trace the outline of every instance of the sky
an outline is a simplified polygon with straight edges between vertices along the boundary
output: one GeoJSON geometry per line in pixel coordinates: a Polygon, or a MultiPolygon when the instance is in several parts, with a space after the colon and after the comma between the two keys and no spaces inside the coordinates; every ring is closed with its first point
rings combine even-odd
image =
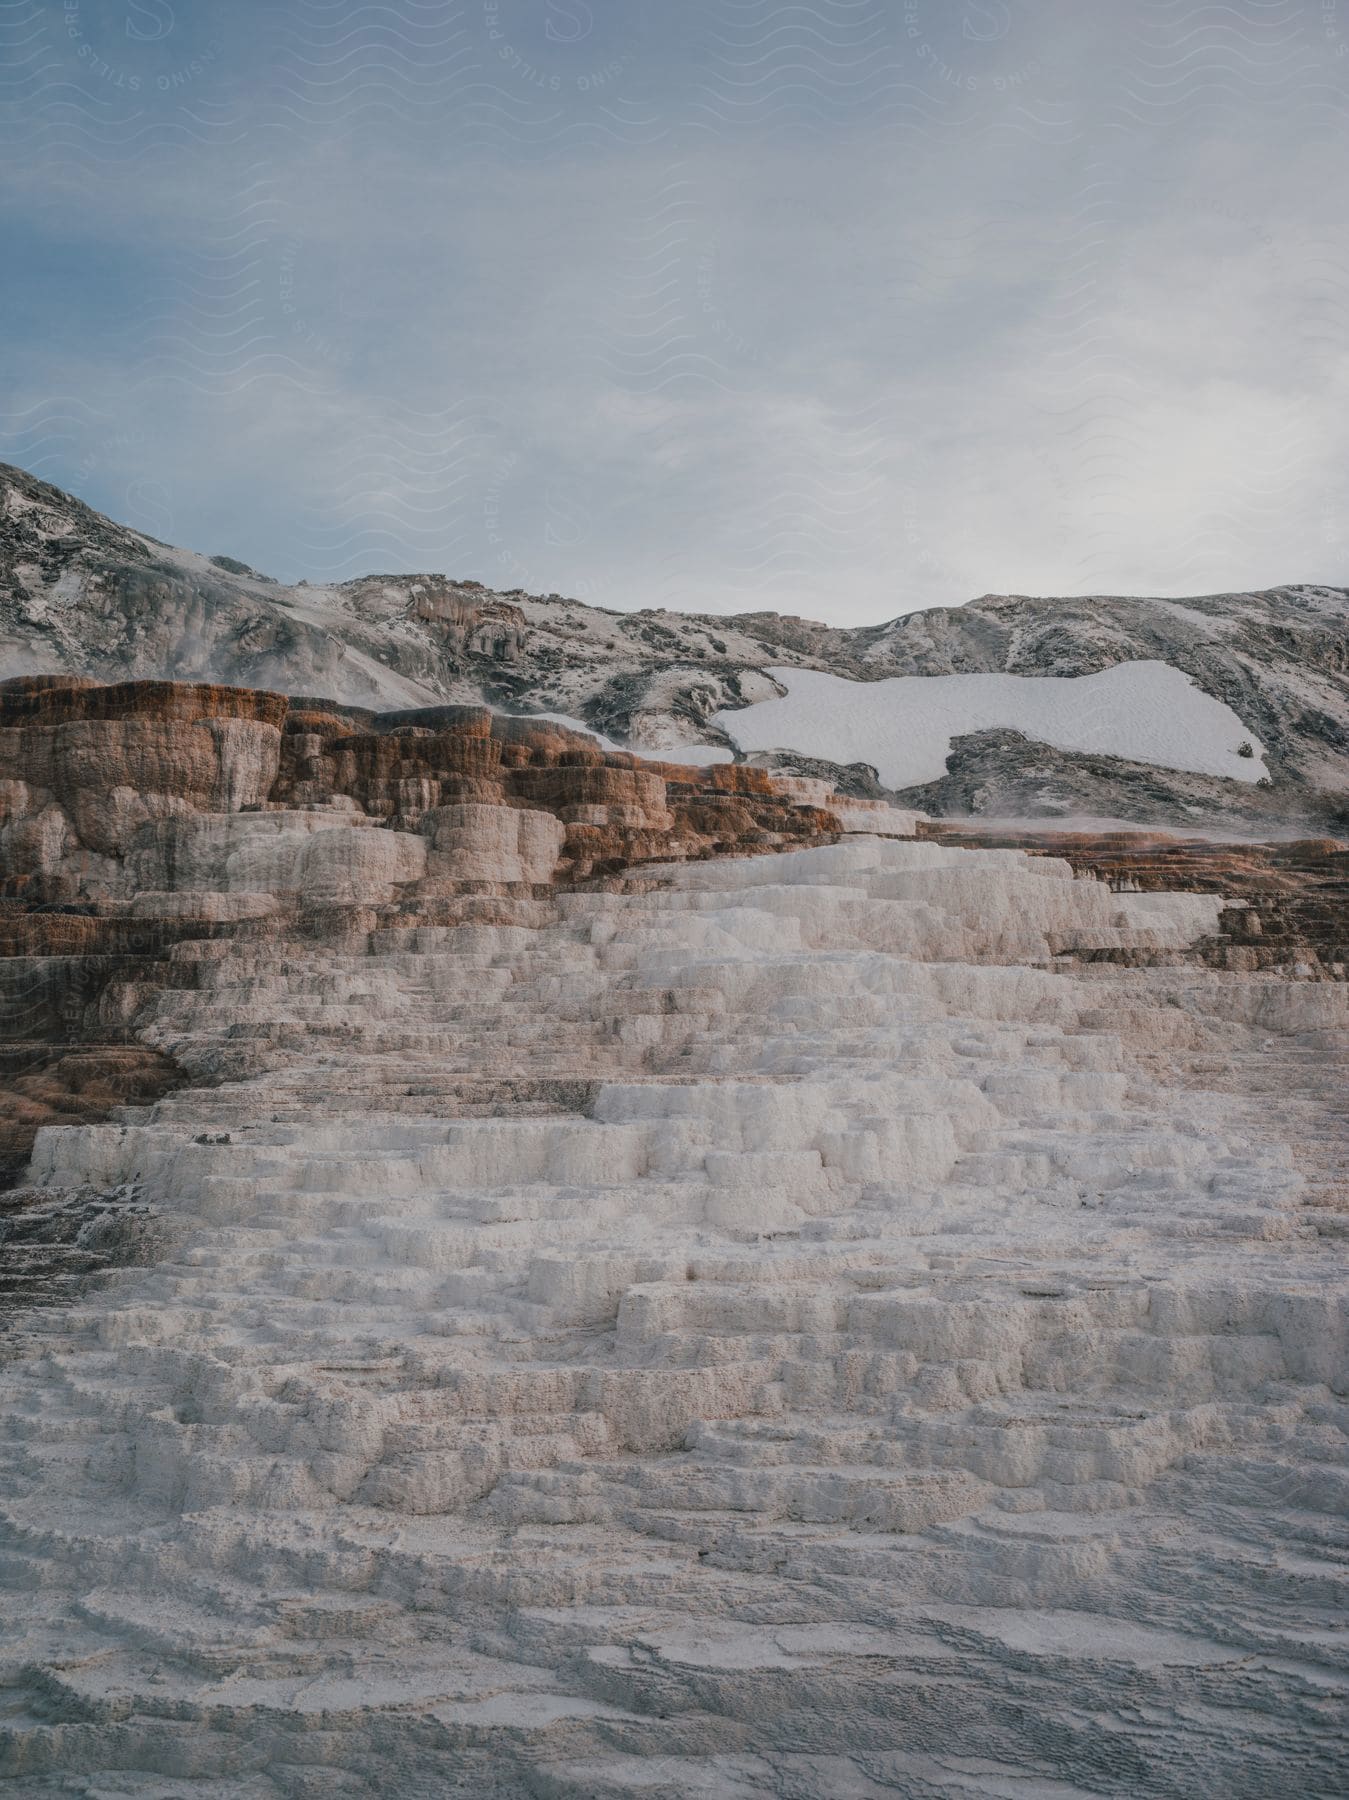
{"type": "Polygon", "coordinates": [[[139,530],[294,581],[422,569],[611,606],[783,612],[854,625],[989,593],[1195,595],[1302,581],[1349,584],[1349,0],[167,0],[0,0],[0,459],[20,464],[139,530]]]}

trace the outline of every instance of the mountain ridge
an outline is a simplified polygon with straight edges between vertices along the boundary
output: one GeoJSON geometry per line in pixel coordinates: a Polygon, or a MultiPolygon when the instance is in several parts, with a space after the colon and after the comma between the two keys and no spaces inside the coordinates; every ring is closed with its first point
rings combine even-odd
{"type": "Polygon", "coordinates": [[[728,719],[740,709],[783,696],[785,684],[766,670],[815,670],[863,683],[901,676],[1006,675],[1072,680],[1127,662],[1163,662],[1222,705],[1262,748],[1269,787],[1112,756],[1107,759],[1023,736],[1008,721],[953,733],[943,779],[910,789],[886,790],[872,761],[833,764],[800,741],[751,755],[750,761],[806,770],[823,764],[855,792],[884,792],[938,811],[1103,811],[1157,823],[1302,822],[1316,829],[1345,829],[1349,791],[1349,590],[1305,585],[1176,600],[1151,597],[1044,598],[994,594],[869,625],[844,628],[766,611],[721,616],[648,609],[625,612],[433,574],[371,575],[330,586],[281,584],[222,551],[209,556],[179,549],[112,521],[50,483],[0,463],[0,675],[69,672],[98,678],[204,680],[310,695],[381,709],[483,703],[504,711],[553,713],[647,755],[736,755],[728,719]]]}

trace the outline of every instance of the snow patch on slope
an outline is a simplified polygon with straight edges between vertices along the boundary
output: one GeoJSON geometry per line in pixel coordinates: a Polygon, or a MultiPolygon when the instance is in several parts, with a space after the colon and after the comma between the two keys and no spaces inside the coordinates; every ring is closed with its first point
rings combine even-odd
{"type": "Polygon", "coordinates": [[[841,764],[868,763],[886,785],[898,791],[942,778],[954,738],[989,728],[1013,729],[1063,750],[1111,756],[1156,766],[1254,783],[1266,774],[1264,747],[1228,706],[1198,689],[1182,671],[1160,661],[1137,661],[1083,677],[1028,677],[998,674],[898,677],[863,683],[823,672],[780,667],[766,671],[787,690],[783,698],[717,714],[713,720],[743,752],[790,751],[841,764]],[[1241,744],[1250,744],[1252,756],[1238,754],[1241,744]]]}

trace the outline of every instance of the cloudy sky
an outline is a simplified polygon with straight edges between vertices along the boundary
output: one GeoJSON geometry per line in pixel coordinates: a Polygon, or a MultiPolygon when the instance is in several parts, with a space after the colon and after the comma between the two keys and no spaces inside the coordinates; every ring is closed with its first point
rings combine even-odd
{"type": "Polygon", "coordinates": [[[777,610],[854,623],[989,592],[1194,594],[1298,580],[1349,583],[1349,183],[1349,0],[302,0],[0,0],[0,180],[6,215],[0,289],[0,453],[153,535],[209,552],[227,551],[287,581],[425,568],[612,605],[777,610]]]}

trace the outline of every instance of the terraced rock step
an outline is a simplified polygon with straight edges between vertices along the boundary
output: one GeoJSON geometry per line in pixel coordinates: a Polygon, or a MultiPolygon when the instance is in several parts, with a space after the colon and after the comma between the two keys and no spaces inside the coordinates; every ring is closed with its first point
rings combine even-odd
{"type": "Polygon", "coordinates": [[[29,1311],[0,1379],[1,1772],[32,1794],[277,1800],[398,1794],[668,1800],[705,1796],[1329,1795],[1342,1789],[1345,1318],[1343,1250],[1330,1232],[1346,988],[1202,963],[1225,893],[1117,892],[1058,858],[902,838],[903,820],[873,813],[868,832],[784,853],[638,866],[591,885],[418,895],[169,946],[159,967],[108,990],[141,1044],[214,1084],[38,1135],[28,1179],[38,1191],[134,1194],[162,1235],[157,1257],[61,1307],[29,1311]]]}
{"type": "Polygon", "coordinates": [[[1339,839],[1317,838],[1258,843],[1129,830],[1092,832],[1056,830],[1049,826],[1003,828],[972,821],[925,820],[918,825],[919,836],[934,842],[1024,849],[1030,854],[1061,856],[1077,871],[1092,874],[1118,891],[1152,892],[1186,890],[1224,895],[1229,903],[1218,918],[1218,931],[1195,948],[1209,966],[1245,971],[1276,970],[1303,978],[1349,980],[1349,845],[1339,839]]]}
{"type": "Polygon", "coordinates": [[[60,1305],[85,1294],[105,1272],[122,1265],[141,1265],[156,1258],[161,1246],[157,1217],[132,1186],[109,1191],[93,1188],[61,1188],[13,1189],[0,1196],[0,1359],[7,1355],[28,1307],[60,1305]]]}
{"type": "Polygon", "coordinates": [[[169,1058],[138,1044],[74,1044],[19,1040],[0,1043],[0,1087],[5,1109],[0,1125],[0,1192],[17,1182],[28,1160],[37,1131],[45,1125],[103,1118],[118,1104],[147,1101],[172,1090],[185,1078],[169,1058]]]}

